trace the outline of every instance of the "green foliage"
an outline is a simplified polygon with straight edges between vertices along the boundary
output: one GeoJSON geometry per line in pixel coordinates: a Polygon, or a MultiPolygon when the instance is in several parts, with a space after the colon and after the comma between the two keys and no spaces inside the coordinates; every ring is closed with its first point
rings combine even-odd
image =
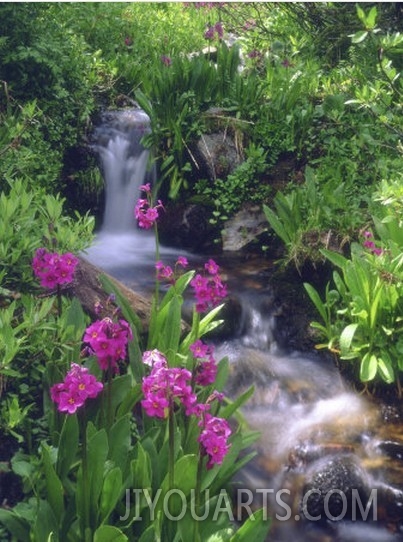
{"type": "Polygon", "coordinates": [[[255,104],[260,91],[256,83],[256,79],[244,80],[238,72],[239,60],[239,51],[237,46],[230,48],[221,42],[217,52],[217,64],[216,67],[208,56],[201,54],[192,57],[178,56],[171,59],[172,64],[164,65],[160,60],[157,66],[144,75],[141,88],[136,93],[136,99],[151,118],[151,134],[144,139],[145,145],[154,149],[155,158],[159,164],[159,182],[165,192],[173,199],[177,198],[180,190],[188,188],[187,173],[191,172],[192,155],[189,149],[193,141],[197,139],[206,128],[206,120],[202,115],[212,106],[225,108],[229,116],[240,116],[244,113],[250,113],[251,103],[255,104]]]}
{"type": "MultiPolygon", "coordinates": [[[[313,325],[327,342],[319,347],[326,347],[338,354],[341,360],[357,360],[357,370],[353,371],[354,377],[364,383],[382,381],[388,384],[396,383],[400,395],[400,373],[403,369],[401,358],[403,331],[401,314],[403,299],[402,250],[403,244],[402,225],[402,209],[394,197],[390,197],[390,184],[385,182],[375,198],[383,203],[378,209],[378,216],[373,216],[373,222],[379,241],[375,242],[371,232],[365,232],[362,245],[353,243],[350,258],[322,249],[323,254],[336,268],[333,274],[333,285],[328,284],[324,301],[310,284],[305,284],[306,291],[319,313],[323,323],[314,322],[313,325]]],[[[393,186],[401,187],[396,181],[393,186]]]]}
{"type": "Polygon", "coordinates": [[[198,195],[202,196],[204,201],[211,205],[214,209],[212,213],[211,223],[221,225],[240,209],[241,205],[247,202],[258,203],[267,198],[271,190],[270,186],[261,182],[263,178],[263,174],[267,171],[269,159],[266,152],[260,147],[256,147],[251,144],[245,151],[245,161],[241,163],[231,175],[230,173],[225,180],[217,179],[212,184],[205,180],[198,181],[195,187],[195,191],[198,195]]]}
{"type": "Polygon", "coordinates": [[[41,124],[43,120],[43,115],[37,105],[36,101],[26,103],[23,107],[9,108],[4,112],[0,112],[0,189],[7,190],[8,184],[17,178],[24,178],[27,182],[35,179],[36,185],[52,191],[62,166],[60,151],[54,148],[45,140],[41,131],[41,124]],[[46,161],[42,157],[46,155],[46,161]]]}
{"type": "Polygon", "coordinates": [[[317,180],[317,171],[307,166],[305,170],[305,183],[296,187],[290,185],[288,193],[278,192],[273,199],[273,206],[263,205],[263,210],[268,221],[275,234],[282,240],[285,246],[285,253],[282,264],[287,265],[291,263],[299,269],[307,260],[316,263],[324,260],[320,250],[329,240],[332,230],[336,231],[341,242],[343,237],[348,238],[352,232],[352,228],[356,225],[354,213],[357,212],[357,219],[362,220],[362,216],[358,213],[353,206],[350,215],[346,218],[343,211],[350,202],[346,197],[344,184],[334,183],[332,179],[327,183],[321,186],[317,180]]]}
{"type": "Polygon", "coordinates": [[[64,215],[64,200],[57,196],[47,195],[40,190],[33,191],[28,188],[26,182],[15,180],[7,193],[3,192],[0,196],[0,271],[1,284],[5,288],[14,289],[18,291],[25,291],[32,286],[32,273],[31,264],[33,253],[39,247],[46,246],[51,250],[78,252],[89,246],[92,240],[94,220],[89,216],[80,217],[78,214],[73,218],[64,215]]]}

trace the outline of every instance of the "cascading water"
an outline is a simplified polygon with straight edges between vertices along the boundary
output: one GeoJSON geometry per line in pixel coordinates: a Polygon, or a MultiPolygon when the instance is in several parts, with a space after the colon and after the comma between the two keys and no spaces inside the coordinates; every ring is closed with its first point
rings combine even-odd
{"type": "Polygon", "coordinates": [[[148,169],[149,151],[142,146],[141,138],[150,132],[150,119],[141,108],[108,112],[103,115],[102,121],[96,129],[93,138],[93,147],[99,156],[101,170],[105,186],[105,206],[102,224],[94,243],[85,254],[89,261],[122,279],[126,276],[129,266],[149,265],[155,253],[155,240],[152,232],[138,229],[134,215],[134,207],[140,195],[140,186],[148,182],[154,183],[154,171],[148,169]]]}
{"type": "MultiPolygon", "coordinates": [[[[256,275],[256,268],[247,269],[244,276],[239,270],[246,267],[245,262],[219,262],[228,278],[230,295],[236,297],[241,311],[233,338],[215,344],[217,358],[227,356],[230,362],[231,374],[227,392],[235,397],[253,384],[256,391],[243,412],[250,426],[261,431],[261,438],[257,446],[258,456],[239,476],[239,486],[270,491],[269,510],[278,513],[268,540],[273,542],[385,542],[403,540],[399,529],[403,519],[403,474],[395,480],[387,474],[389,466],[384,452],[389,449],[388,436],[383,433],[378,411],[373,404],[346,388],[335,367],[317,356],[308,357],[280,346],[276,340],[276,318],[273,302],[273,288],[267,288],[267,274],[263,285],[250,287],[250,277],[256,275]],[[376,508],[380,518],[369,521],[301,521],[301,509],[305,488],[326,488],[333,478],[342,484],[359,482],[365,489],[374,488],[380,493],[376,508]],[[387,529],[383,517],[395,514],[393,522],[396,532],[387,529]]],[[[87,253],[88,259],[130,286],[135,282],[152,280],[154,267],[154,238],[151,232],[137,230],[133,214],[134,205],[139,196],[139,187],[147,179],[147,153],[138,141],[149,128],[148,118],[140,111],[109,113],[103,125],[97,129],[96,142],[106,186],[106,201],[104,221],[95,243],[87,253]]],[[[177,256],[179,252],[166,249],[164,253],[177,256]]],[[[400,433],[395,439],[399,450],[400,433]]]]}

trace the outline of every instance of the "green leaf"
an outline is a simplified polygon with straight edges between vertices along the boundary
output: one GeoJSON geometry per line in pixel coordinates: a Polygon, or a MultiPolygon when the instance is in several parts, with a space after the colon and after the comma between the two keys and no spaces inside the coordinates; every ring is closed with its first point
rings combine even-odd
{"type": "Polygon", "coordinates": [[[62,484],[54,469],[51,459],[49,449],[46,445],[42,445],[42,458],[44,470],[46,484],[47,498],[48,502],[51,507],[58,525],[60,524],[64,509],[64,489],[62,484]]]}
{"type": "Polygon", "coordinates": [[[62,482],[67,478],[71,466],[75,461],[79,443],[79,429],[77,417],[75,414],[70,416],[65,416],[59,440],[56,468],[57,473],[62,482]]]}
{"type": "MultiPolygon", "coordinates": [[[[108,438],[105,430],[102,429],[88,438],[87,452],[88,462],[89,486],[89,497],[90,507],[94,518],[96,517],[98,510],[98,505],[99,497],[101,493],[103,484],[105,464],[108,456],[108,438]]],[[[89,435],[88,429],[90,424],[87,425],[87,435],[89,435]]],[[[86,483],[84,479],[82,483],[86,483]]]]}
{"type": "Polygon", "coordinates": [[[361,362],[360,371],[360,380],[363,382],[367,382],[373,380],[375,377],[377,372],[378,362],[376,356],[367,352],[364,356],[361,362]]]}
{"type": "Polygon", "coordinates": [[[393,366],[389,355],[387,352],[383,351],[378,359],[378,370],[382,378],[385,382],[389,384],[395,382],[395,376],[393,366]]]}
{"type": "Polygon", "coordinates": [[[139,440],[136,445],[137,457],[132,463],[133,481],[135,487],[141,489],[150,488],[152,485],[152,473],[150,456],[147,452],[143,447],[139,440]]]}
{"type": "Polygon", "coordinates": [[[368,31],[359,31],[352,35],[352,43],[358,44],[365,40],[365,39],[368,35],[368,31]]]}
{"type": "Polygon", "coordinates": [[[274,212],[274,211],[264,204],[263,207],[264,213],[270,225],[276,234],[286,245],[290,243],[291,239],[285,228],[282,223],[278,216],[274,212]]]}
{"type": "Polygon", "coordinates": [[[59,525],[54,515],[52,508],[48,502],[40,499],[33,529],[33,540],[48,540],[48,537],[53,534],[58,532],[58,527],[59,525]]]}
{"type": "Polygon", "coordinates": [[[354,337],[356,331],[359,325],[358,323],[352,323],[345,327],[342,332],[340,336],[339,343],[340,344],[341,356],[348,354],[351,347],[351,344],[354,337]]]}
{"type": "Polygon", "coordinates": [[[31,542],[30,531],[30,527],[28,522],[23,518],[19,516],[12,510],[7,510],[0,507],[0,523],[11,533],[14,538],[20,542],[31,542]]]}
{"type": "Polygon", "coordinates": [[[304,283],[303,285],[311,300],[317,310],[325,323],[329,322],[328,321],[326,306],[321,299],[318,293],[314,287],[308,283],[304,283]]]}
{"type": "Polygon", "coordinates": [[[370,10],[366,18],[366,25],[367,29],[371,30],[374,29],[376,22],[377,14],[377,10],[376,6],[373,6],[370,10]]]}
{"type": "MultiPolygon", "coordinates": [[[[185,496],[189,496],[191,489],[196,488],[196,478],[198,462],[198,456],[195,454],[189,454],[183,456],[175,462],[174,481],[174,488],[182,491],[185,496]]],[[[168,472],[161,486],[163,495],[170,489],[169,484],[169,474],[168,472]]],[[[162,505],[163,498],[158,501],[162,505]]]]}
{"type": "Polygon", "coordinates": [[[114,509],[121,495],[123,489],[122,484],[122,472],[120,467],[115,467],[106,474],[103,485],[100,501],[100,519],[103,524],[106,521],[114,509]]]}
{"type": "Polygon", "coordinates": [[[109,449],[109,453],[108,457],[115,465],[119,465],[123,469],[129,458],[129,452],[131,445],[131,434],[130,425],[131,415],[127,414],[124,416],[117,420],[112,426],[108,435],[109,449]]]}
{"type": "Polygon", "coordinates": [[[224,418],[228,418],[243,405],[250,399],[254,392],[254,386],[252,386],[242,394],[223,408],[222,408],[220,412],[220,416],[224,418]]]}
{"type": "Polygon", "coordinates": [[[263,542],[265,541],[270,528],[271,522],[267,517],[267,510],[263,508],[255,512],[251,515],[230,540],[230,542],[263,542]]]}
{"type": "Polygon", "coordinates": [[[127,536],[119,529],[113,526],[103,525],[98,528],[94,534],[94,542],[128,542],[127,536]]]}
{"type": "Polygon", "coordinates": [[[321,249],[320,252],[322,254],[332,263],[338,267],[342,269],[344,269],[346,264],[349,260],[340,254],[329,250],[327,249],[321,249]]]}

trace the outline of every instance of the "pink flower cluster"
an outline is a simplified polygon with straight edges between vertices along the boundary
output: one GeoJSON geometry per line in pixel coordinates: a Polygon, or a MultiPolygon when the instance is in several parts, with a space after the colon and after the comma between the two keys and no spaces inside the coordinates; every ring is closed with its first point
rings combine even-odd
{"type": "Polygon", "coordinates": [[[212,416],[207,411],[198,424],[202,429],[201,433],[198,440],[201,445],[203,454],[210,456],[207,463],[207,469],[211,469],[214,465],[218,465],[222,464],[224,458],[228,452],[229,448],[228,439],[231,434],[231,430],[228,423],[225,419],[212,416]]]}
{"type": "Polygon", "coordinates": [[[134,213],[136,218],[138,222],[139,227],[143,229],[150,229],[155,223],[159,216],[159,209],[163,209],[162,203],[159,199],[157,205],[153,206],[151,204],[151,188],[149,183],[146,184],[141,186],[139,190],[146,192],[148,198],[141,198],[136,202],[134,213]]]}
{"type": "Polygon", "coordinates": [[[197,274],[190,283],[194,291],[196,299],[196,312],[204,312],[218,305],[227,295],[227,289],[225,284],[223,284],[219,273],[219,267],[211,258],[204,266],[208,274],[207,277],[197,274]]]}
{"type": "Polygon", "coordinates": [[[59,412],[65,412],[69,414],[73,414],[82,406],[88,398],[94,398],[103,390],[103,384],[96,380],[95,376],[89,374],[88,369],[73,362],[70,370],[67,374],[63,382],[53,385],[50,390],[51,400],[57,404],[59,412]]]}
{"type": "Polygon", "coordinates": [[[117,322],[112,321],[108,316],[101,320],[97,320],[87,327],[83,339],[85,343],[89,344],[91,354],[96,356],[99,365],[102,370],[107,370],[110,368],[117,372],[119,360],[124,360],[126,357],[128,343],[132,338],[132,332],[129,325],[125,320],[121,319],[117,322]]]}
{"type": "Polygon", "coordinates": [[[222,39],[224,34],[224,32],[223,27],[221,22],[218,22],[213,25],[210,25],[207,29],[204,34],[204,38],[210,41],[214,40],[217,35],[217,39],[222,39]]]}
{"type": "Polygon", "coordinates": [[[39,248],[36,251],[32,261],[32,266],[35,276],[40,279],[41,286],[49,289],[53,289],[60,285],[67,284],[73,281],[75,269],[78,263],[78,259],[73,254],[69,253],[60,254],[48,252],[45,248],[39,248]]]}
{"type": "Polygon", "coordinates": [[[365,239],[363,243],[364,248],[365,248],[369,249],[371,253],[378,256],[384,253],[383,249],[381,248],[376,247],[375,243],[373,239],[373,234],[369,231],[364,231],[363,234],[364,239],[365,239]]]}
{"type": "MultiPolygon", "coordinates": [[[[142,389],[144,396],[141,404],[148,416],[167,419],[170,410],[177,406],[183,405],[187,416],[194,415],[200,418],[198,425],[202,430],[198,439],[203,454],[209,456],[207,468],[211,468],[216,464],[221,464],[229,448],[228,439],[231,434],[231,430],[226,420],[218,417],[214,417],[208,412],[213,401],[223,399],[223,394],[215,391],[210,396],[205,403],[197,403],[197,398],[192,389],[192,373],[186,369],[176,367],[170,369],[166,358],[158,349],[143,352],[143,363],[151,367],[151,371],[149,375],[143,378],[142,389]]],[[[195,357],[211,355],[211,348],[197,340],[190,348],[195,357]]]]}
{"type": "Polygon", "coordinates": [[[209,346],[199,339],[189,346],[194,357],[198,360],[195,370],[195,383],[201,386],[207,386],[215,382],[217,374],[217,364],[213,354],[213,346],[209,346]]]}
{"type": "Polygon", "coordinates": [[[186,257],[179,256],[175,264],[175,269],[168,265],[164,265],[162,261],[158,261],[155,265],[157,272],[157,280],[163,280],[169,283],[174,284],[177,276],[177,268],[179,267],[186,268],[188,265],[188,261],[186,257]]]}
{"type": "Polygon", "coordinates": [[[150,374],[143,378],[142,387],[144,398],[141,402],[141,404],[147,414],[152,417],[167,418],[170,409],[176,404],[182,404],[185,408],[185,413],[188,415],[194,412],[195,404],[197,400],[196,396],[193,392],[190,384],[192,377],[191,372],[186,369],[177,367],[169,368],[165,356],[157,350],[143,352],[143,362],[152,366],[150,374]]]}

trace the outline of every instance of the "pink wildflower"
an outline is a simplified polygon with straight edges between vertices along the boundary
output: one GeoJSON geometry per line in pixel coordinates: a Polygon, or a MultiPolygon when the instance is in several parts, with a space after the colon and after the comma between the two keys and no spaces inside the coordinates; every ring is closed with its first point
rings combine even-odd
{"type": "MultiPolygon", "coordinates": [[[[175,367],[171,368],[167,367],[165,356],[156,350],[152,351],[153,363],[151,373],[147,376],[143,378],[142,387],[144,398],[141,403],[147,415],[154,417],[165,418],[168,416],[169,409],[174,407],[175,404],[184,406],[186,415],[192,414],[197,400],[196,396],[193,392],[190,383],[193,375],[187,369],[175,367]]],[[[148,360],[151,356],[148,352],[143,358],[148,360]]]]}
{"type": "Polygon", "coordinates": [[[150,183],[146,183],[146,184],[140,186],[139,190],[147,193],[147,194],[151,193],[151,187],[150,183]]]}
{"type": "Polygon", "coordinates": [[[198,440],[201,445],[202,452],[204,455],[208,455],[207,469],[211,469],[215,465],[221,465],[228,451],[230,446],[227,441],[231,434],[231,430],[228,423],[225,419],[213,416],[207,412],[206,412],[198,424],[202,429],[201,433],[198,440]]]}
{"type": "Polygon", "coordinates": [[[151,205],[150,189],[149,185],[143,185],[141,188],[148,193],[148,199],[141,198],[136,202],[134,213],[136,218],[138,222],[139,227],[145,229],[150,229],[155,223],[159,216],[159,209],[163,208],[162,202],[159,199],[157,204],[153,208],[151,205]]]}
{"type": "Polygon", "coordinates": [[[199,339],[197,340],[191,344],[189,348],[193,354],[194,358],[202,358],[207,356],[210,350],[209,346],[199,339]]]}
{"type": "Polygon", "coordinates": [[[175,284],[177,278],[178,278],[179,274],[177,271],[177,267],[181,267],[185,268],[188,264],[187,258],[181,256],[176,260],[174,271],[170,265],[166,265],[161,261],[157,261],[155,265],[157,272],[157,280],[164,280],[171,284],[175,284]]]}
{"type": "Polygon", "coordinates": [[[215,275],[218,273],[219,269],[219,267],[214,260],[210,259],[205,264],[205,268],[211,275],[215,275]]]}
{"type": "Polygon", "coordinates": [[[184,268],[188,266],[188,261],[186,257],[180,256],[179,256],[176,263],[177,266],[180,266],[184,268]]]}
{"type": "Polygon", "coordinates": [[[365,239],[362,244],[364,248],[366,248],[373,254],[379,256],[383,254],[384,252],[385,251],[381,248],[376,247],[375,243],[373,239],[373,234],[369,231],[364,231],[362,235],[365,239]]]}
{"type": "Polygon", "coordinates": [[[160,367],[162,366],[167,367],[167,361],[165,356],[157,349],[152,349],[154,350],[145,351],[142,356],[142,359],[143,363],[151,367],[160,367]]]}
{"type": "Polygon", "coordinates": [[[125,359],[127,351],[127,344],[132,338],[132,332],[129,325],[125,320],[121,319],[117,322],[113,322],[110,318],[106,318],[93,322],[86,330],[83,339],[84,342],[89,344],[91,351],[97,358],[98,364],[102,370],[107,370],[111,367],[116,373],[118,370],[118,361],[125,359]]]}
{"type": "Polygon", "coordinates": [[[75,269],[78,263],[78,259],[73,254],[69,253],[61,254],[48,252],[45,248],[39,248],[36,251],[32,261],[32,266],[35,276],[40,279],[41,286],[49,289],[53,289],[64,284],[70,283],[73,281],[75,269]]]}
{"type": "Polygon", "coordinates": [[[193,288],[196,299],[196,312],[203,312],[218,305],[221,301],[221,300],[227,296],[227,290],[226,285],[223,284],[219,273],[219,266],[211,258],[205,265],[205,269],[209,272],[210,276],[208,278],[198,274],[194,277],[190,283],[193,288]]]}
{"type": "Polygon", "coordinates": [[[206,386],[214,383],[217,373],[217,364],[215,359],[213,356],[213,347],[205,344],[201,340],[197,340],[189,347],[195,358],[197,358],[198,362],[195,369],[195,383],[201,386],[206,386]]]}
{"type": "Polygon", "coordinates": [[[65,379],[62,383],[58,383],[51,387],[50,394],[52,401],[56,403],[60,412],[65,412],[69,414],[73,414],[82,406],[88,398],[94,398],[103,390],[103,384],[97,381],[95,377],[89,373],[87,368],[83,367],[76,363],[72,363],[70,371],[66,375],[65,379]]]}
{"type": "Polygon", "coordinates": [[[172,269],[169,265],[165,266],[162,261],[158,261],[155,265],[157,272],[157,279],[160,280],[166,280],[173,283],[174,281],[174,273],[172,269]]]}

